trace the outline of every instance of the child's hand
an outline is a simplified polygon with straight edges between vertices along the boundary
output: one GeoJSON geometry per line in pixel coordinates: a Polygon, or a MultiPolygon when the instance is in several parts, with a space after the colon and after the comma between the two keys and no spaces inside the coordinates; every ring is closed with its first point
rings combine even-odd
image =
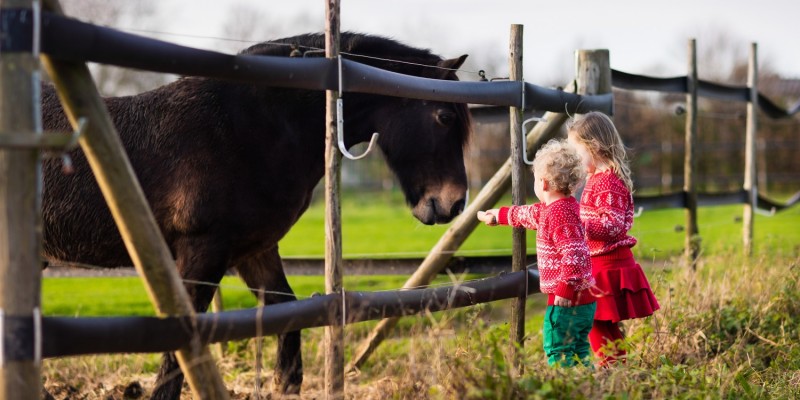
{"type": "Polygon", "coordinates": [[[491,209],[484,211],[477,211],[477,218],[488,226],[496,226],[498,223],[498,209],[491,209]]]}
{"type": "Polygon", "coordinates": [[[555,295],[554,300],[554,305],[564,307],[572,307],[572,303],[571,300],[555,295]]]}

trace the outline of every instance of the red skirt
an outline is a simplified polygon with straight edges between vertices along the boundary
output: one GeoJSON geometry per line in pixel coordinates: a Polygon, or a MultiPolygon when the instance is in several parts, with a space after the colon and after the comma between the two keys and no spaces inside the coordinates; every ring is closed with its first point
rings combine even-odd
{"type": "Polygon", "coordinates": [[[608,321],[615,323],[623,320],[646,317],[651,315],[660,308],[642,268],[634,259],[630,247],[620,247],[609,253],[591,257],[593,274],[596,281],[596,287],[592,289],[597,299],[597,307],[594,319],[608,321]]]}

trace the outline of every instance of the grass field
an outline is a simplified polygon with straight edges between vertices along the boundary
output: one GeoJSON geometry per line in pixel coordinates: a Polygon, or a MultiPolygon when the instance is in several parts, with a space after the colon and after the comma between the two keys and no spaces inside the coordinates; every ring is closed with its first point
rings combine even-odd
{"type": "MultiPolygon", "coordinates": [[[[628,362],[611,369],[554,369],[547,366],[542,350],[541,326],[544,297],[536,294],[528,298],[524,349],[521,353],[526,372],[517,377],[509,359],[508,300],[452,311],[407,317],[357,374],[349,374],[346,380],[347,399],[511,399],[794,399],[800,391],[800,266],[798,257],[766,256],[748,260],[736,255],[707,255],[705,264],[696,272],[667,266],[646,271],[662,307],[653,317],[626,322],[628,362]]],[[[160,357],[156,354],[86,356],[47,360],[42,364],[46,388],[57,399],[121,399],[130,387],[143,387],[145,394],[152,388],[160,357]]],[[[276,339],[264,337],[263,370],[257,373],[255,340],[229,341],[217,363],[235,399],[254,399],[254,376],[261,375],[261,395],[268,393],[275,359],[276,339]]],[[[309,329],[302,331],[305,376],[302,399],[322,399],[323,329],[309,329]]],[[[349,360],[359,343],[365,339],[374,322],[349,325],[345,331],[345,357],[349,360]]],[[[393,278],[376,278],[376,287],[381,287],[393,278]]],[[[191,399],[191,394],[185,389],[182,398],[191,399]]],[[[75,278],[60,278],[52,280],[70,281],[75,278]]]]}
{"type": "MultiPolygon", "coordinates": [[[[397,196],[347,197],[343,204],[343,238],[345,258],[386,258],[423,257],[435,244],[449,226],[425,226],[415,220],[397,196]]],[[[66,279],[45,279],[43,286],[43,310],[46,315],[75,315],[92,316],[115,315],[152,315],[152,308],[138,278],[70,278],[66,279]],[[106,300],[98,303],[98,297],[106,300]]],[[[683,248],[685,232],[675,228],[684,224],[684,210],[659,210],[644,213],[636,218],[631,234],[640,240],[634,251],[639,260],[658,265],[675,263],[683,248]]],[[[711,254],[738,253],[742,239],[741,206],[725,206],[712,208],[700,208],[699,225],[705,251],[711,254]]],[[[772,217],[757,215],[755,223],[755,250],[757,255],[765,252],[796,255],[800,246],[800,207],[794,207],[772,217]]],[[[286,257],[324,257],[324,209],[322,204],[315,204],[301,219],[280,245],[282,255],[286,257]]],[[[511,236],[508,227],[488,227],[480,224],[466,241],[459,255],[510,254],[511,236]]],[[[389,276],[378,278],[371,276],[345,276],[345,288],[349,290],[388,290],[401,287],[407,278],[403,276],[389,276]]],[[[255,302],[237,277],[226,277],[223,282],[226,306],[230,308],[251,307],[255,302]]],[[[315,292],[324,293],[324,279],[319,276],[291,276],[290,283],[300,299],[315,292]]],[[[535,238],[532,231],[528,233],[528,247],[531,253],[535,252],[535,238]]]]}
{"type": "MultiPolygon", "coordinates": [[[[651,211],[637,218],[632,234],[640,240],[635,253],[640,260],[647,260],[647,274],[662,307],[652,318],[626,322],[629,356],[628,364],[601,370],[548,368],[543,358],[541,330],[544,296],[531,295],[527,304],[525,350],[521,353],[526,372],[517,377],[508,358],[508,317],[511,302],[503,301],[457,310],[404,318],[399,326],[358,373],[349,375],[346,382],[347,398],[382,399],[503,399],[514,398],[559,399],[729,399],[797,398],[800,388],[800,264],[800,206],[771,217],[756,216],[755,257],[741,256],[741,206],[700,209],[700,224],[704,253],[697,273],[682,267],[676,260],[682,249],[684,233],[675,228],[683,223],[683,210],[651,211]]],[[[359,258],[423,256],[436,242],[447,227],[426,227],[416,222],[396,198],[360,198],[343,202],[344,257],[359,258]]],[[[121,399],[130,385],[141,385],[147,393],[152,387],[159,360],[158,354],[93,356],[46,360],[43,365],[45,386],[54,398],[121,399]]],[[[43,280],[43,309],[45,315],[90,316],[117,315],[152,315],[151,307],[138,278],[50,278],[43,280]]],[[[227,342],[225,356],[217,361],[225,381],[237,399],[254,398],[255,340],[227,342]]],[[[283,256],[322,256],[323,239],[322,207],[315,204],[280,245],[283,256]]],[[[302,398],[322,398],[322,329],[303,330],[305,380],[302,398]]],[[[463,254],[509,254],[510,230],[479,226],[465,244],[463,254]]],[[[387,290],[401,287],[407,276],[344,276],[347,290],[387,290]]],[[[226,277],[222,283],[226,309],[252,307],[256,302],[237,277],[226,277]]],[[[290,283],[300,298],[323,291],[323,276],[290,276],[290,283]]],[[[349,325],[345,331],[346,359],[350,359],[358,344],[365,338],[376,322],[349,325]]],[[[264,340],[263,395],[268,394],[276,344],[270,336],[264,340]]],[[[436,283],[446,283],[454,278],[442,277],[436,283]]],[[[472,279],[476,276],[461,276],[453,279],[472,279]]],[[[529,236],[529,248],[533,248],[533,236],[529,236]]],[[[192,398],[185,389],[184,398],[192,398]]]]}
{"type": "MultiPolygon", "coordinates": [[[[65,277],[61,278],[44,278],[43,283],[43,315],[64,316],[112,316],[116,315],[133,316],[151,316],[155,314],[141,280],[137,277],[65,277]]],[[[402,287],[408,276],[394,275],[364,275],[362,276],[344,276],[344,285],[347,290],[356,291],[371,291],[392,290],[402,287]]],[[[225,308],[230,309],[250,308],[256,306],[256,299],[238,277],[226,275],[221,283],[225,308]]],[[[295,275],[287,277],[298,299],[308,298],[314,293],[324,293],[324,276],[301,276],[295,275]]],[[[441,284],[450,282],[447,277],[440,277],[432,284],[441,284]]],[[[475,278],[469,274],[464,279],[475,278]]]]}
{"type": "MultiPolygon", "coordinates": [[[[399,197],[391,195],[347,196],[342,202],[343,230],[343,253],[345,258],[394,258],[426,255],[450,225],[426,226],[415,220],[399,197]]],[[[642,258],[664,260],[682,252],[685,234],[681,229],[685,222],[684,211],[679,209],[649,211],[636,218],[631,234],[638,238],[640,244],[634,248],[637,257],[642,258]]],[[[740,247],[742,240],[742,205],[700,208],[698,220],[704,247],[711,251],[732,251],[740,247]]],[[[317,203],[312,206],[280,244],[282,256],[306,256],[322,258],[324,253],[324,205],[317,203]]],[[[800,230],[795,227],[800,218],[800,207],[794,207],[772,217],[756,214],[755,235],[756,252],[768,243],[771,251],[776,249],[791,253],[800,242],[800,230]]],[[[511,231],[506,227],[490,227],[479,225],[458,252],[463,255],[486,254],[510,254],[511,244],[511,231]]],[[[533,232],[528,233],[528,248],[535,253],[535,237],[533,232]]],[[[506,199],[500,204],[510,204],[510,199],[506,199]]]]}

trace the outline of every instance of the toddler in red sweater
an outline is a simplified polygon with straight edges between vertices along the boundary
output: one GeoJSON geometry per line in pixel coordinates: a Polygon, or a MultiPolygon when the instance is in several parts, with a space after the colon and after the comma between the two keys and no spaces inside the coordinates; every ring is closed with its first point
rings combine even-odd
{"type": "Polygon", "coordinates": [[[589,336],[592,349],[599,356],[601,366],[605,366],[625,356],[623,343],[624,337],[618,323],[622,320],[647,317],[660,308],[642,269],[634,259],[630,248],[636,244],[636,239],[628,234],[633,224],[634,207],[631,193],[632,185],[625,148],[617,130],[609,117],[599,112],[591,112],[573,121],[568,128],[568,143],[573,146],[581,157],[587,177],[580,203],[580,215],[585,231],[591,257],[593,275],[596,281],[597,307],[594,324],[589,336]]]}
{"type": "Polygon", "coordinates": [[[535,181],[534,190],[540,204],[513,206],[478,212],[478,219],[490,226],[507,225],[537,230],[536,238],[537,260],[540,277],[540,290],[548,295],[548,306],[546,310],[543,329],[544,349],[550,365],[572,366],[577,361],[588,364],[591,356],[588,334],[591,328],[597,302],[588,289],[595,283],[591,273],[591,263],[583,226],[580,219],[578,202],[572,195],[585,176],[579,155],[566,142],[551,140],[536,153],[533,168],[535,181]]]}

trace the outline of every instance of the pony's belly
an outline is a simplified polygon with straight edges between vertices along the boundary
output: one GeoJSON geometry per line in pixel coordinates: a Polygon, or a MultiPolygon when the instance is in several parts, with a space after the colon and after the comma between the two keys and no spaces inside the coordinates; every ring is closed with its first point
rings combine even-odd
{"type": "Polygon", "coordinates": [[[79,239],[73,240],[63,238],[59,240],[45,240],[43,248],[43,257],[50,262],[57,264],[68,264],[75,263],[93,267],[111,268],[132,266],[132,262],[121,239],[117,240],[107,240],[91,242],[87,242],[79,239]]]}

